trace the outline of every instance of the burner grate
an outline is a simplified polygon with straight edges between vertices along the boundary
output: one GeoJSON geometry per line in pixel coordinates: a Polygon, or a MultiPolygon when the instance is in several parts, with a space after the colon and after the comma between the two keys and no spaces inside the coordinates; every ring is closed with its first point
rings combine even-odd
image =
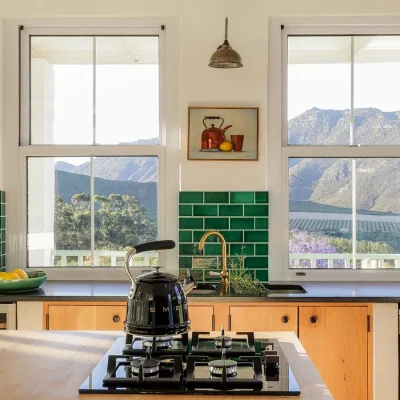
{"type": "Polygon", "coordinates": [[[226,390],[245,389],[257,391],[263,389],[263,379],[261,357],[257,356],[240,357],[240,358],[237,362],[237,367],[238,375],[229,378],[227,365],[222,365],[222,372],[220,376],[213,375],[212,379],[209,377],[204,376],[196,377],[196,369],[206,366],[209,368],[209,364],[213,361],[208,358],[210,357],[193,356],[189,356],[187,361],[186,374],[186,386],[190,389],[207,389],[226,390]],[[240,370],[245,368],[253,371],[252,377],[240,378],[240,370]]]}
{"type": "Polygon", "coordinates": [[[146,376],[144,369],[143,363],[138,362],[138,374],[132,372],[132,360],[130,356],[109,355],[108,360],[107,372],[103,380],[103,386],[108,387],[126,387],[130,388],[134,387],[145,388],[180,388],[182,383],[183,365],[182,356],[160,356],[157,360],[151,359],[159,363],[159,368],[158,375],[154,375],[146,376]]]}

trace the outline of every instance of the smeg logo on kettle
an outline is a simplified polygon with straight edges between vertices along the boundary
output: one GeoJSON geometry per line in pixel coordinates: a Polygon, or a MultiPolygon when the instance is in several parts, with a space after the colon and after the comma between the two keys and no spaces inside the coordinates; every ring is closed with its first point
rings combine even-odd
{"type": "MultiPolygon", "coordinates": [[[[152,306],[151,305],[149,309],[151,313],[155,313],[156,311],[156,307],[152,306]]],[[[162,312],[168,312],[170,311],[170,307],[162,307],[162,312]]],[[[177,305],[173,307],[175,310],[176,311],[180,311],[182,307],[180,306],[182,305],[177,305]]]]}

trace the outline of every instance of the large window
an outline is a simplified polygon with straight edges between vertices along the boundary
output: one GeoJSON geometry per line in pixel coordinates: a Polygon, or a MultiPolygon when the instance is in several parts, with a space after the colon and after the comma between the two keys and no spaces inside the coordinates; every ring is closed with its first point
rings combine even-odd
{"type": "MultiPolygon", "coordinates": [[[[8,219],[10,236],[16,238],[15,247],[11,245],[10,260],[30,268],[51,268],[55,270],[79,270],[88,267],[121,267],[127,249],[138,244],[170,236],[166,226],[165,207],[168,202],[165,179],[169,147],[178,133],[170,132],[167,140],[168,119],[166,115],[166,45],[164,25],[155,27],[118,28],[112,27],[94,28],[70,27],[25,27],[19,30],[19,92],[18,107],[19,145],[14,149],[6,139],[9,150],[8,160],[12,166],[12,153],[17,156],[16,181],[13,185],[8,179],[8,200],[14,199],[8,210],[17,211],[18,221],[8,219]]],[[[132,266],[145,267],[158,264],[160,255],[156,252],[146,252],[133,258],[132,266]]],[[[170,177],[170,186],[175,188],[178,181],[178,169],[170,177]]],[[[7,29],[12,37],[12,23],[7,29]]]]}
{"type": "Polygon", "coordinates": [[[281,41],[282,58],[281,69],[282,94],[279,151],[273,139],[269,141],[280,154],[271,160],[280,163],[280,188],[275,187],[281,202],[279,207],[281,239],[281,260],[289,271],[284,276],[311,276],[310,271],[331,271],[396,270],[400,268],[400,205],[398,201],[400,186],[400,78],[400,30],[350,27],[283,26],[281,41]]]}

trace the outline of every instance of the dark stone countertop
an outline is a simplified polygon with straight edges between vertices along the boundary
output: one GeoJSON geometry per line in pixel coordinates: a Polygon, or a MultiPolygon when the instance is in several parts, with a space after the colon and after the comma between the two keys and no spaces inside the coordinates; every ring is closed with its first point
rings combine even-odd
{"type": "MultiPolygon", "coordinates": [[[[212,294],[197,294],[193,292],[189,294],[188,299],[189,303],[194,302],[318,302],[363,302],[400,303],[400,282],[292,282],[303,287],[308,293],[284,294],[274,294],[263,297],[247,296],[236,294],[231,289],[227,295],[222,295],[218,286],[217,292],[212,294]]],[[[88,301],[111,302],[126,302],[129,289],[129,282],[57,281],[47,281],[43,286],[35,291],[24,293],[0,294],[0,303],[20,301],[88,301]]]]}

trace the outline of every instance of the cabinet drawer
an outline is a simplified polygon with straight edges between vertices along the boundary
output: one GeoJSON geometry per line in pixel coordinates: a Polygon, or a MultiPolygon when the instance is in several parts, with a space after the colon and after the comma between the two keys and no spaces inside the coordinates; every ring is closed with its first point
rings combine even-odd
{"type": "Polygon", "coordinates": [[[126,306],[118,305],[119,306],[109,305],[49,305],[48,310],[48,330],[123,330],[126,316],[126,306]]]}
{"type": "Polygon", "coordinates": [[[189,305],[189,318],[191,321],[190,327],[192,332],[195,331],[210,331],[214,330],[214,306],[199,306],[189,305]]]}
{"type": "Polygon", "coordinates": [[[297,316],[298,311],[296,306],[285,307],[264,306],[232,306],[229,308],[230,320],[230,330],[235,331],[292,331],[297,334],[298,319],[297,316]]]}

